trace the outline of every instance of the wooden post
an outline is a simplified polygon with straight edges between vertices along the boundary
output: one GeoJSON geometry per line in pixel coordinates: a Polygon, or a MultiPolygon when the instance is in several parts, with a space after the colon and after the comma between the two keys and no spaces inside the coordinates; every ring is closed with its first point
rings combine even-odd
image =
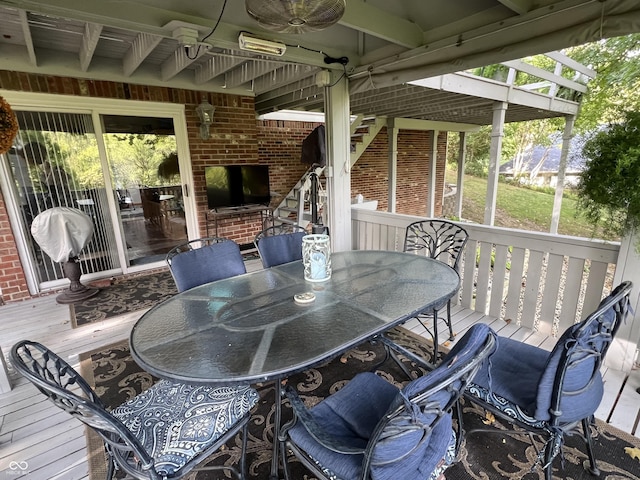
{"type": "Polygon", "coordinates": [[[490,159],[486,199],[484,220],[484,224],[494,226],[497,194],[499,171],[499,163],[501,155],[501,147],[504,134],[504,123],[506,111],[508,104],[505,102],[495,102],[493,109],[493,118],[490,151],[490,159]]]}
{"type": "Polygon", "coordinates": [[[427,196],[427,211],[426,213],[427,217],[432,218],[435,216],[435,209],[436,199],[435,195],[436,191],[437,161],[437,151],[439,130],[433,130],[432,135],[431,150],[429,168],[429,182],[427,196]]]}
{"type": "Polygon", "coordinates": [[[351,250],[352,241],[351,234],[351,217],[350,154],[350,109],[348,85],[348,80],[345,76],[325,88],[325,105],[327,168],[324,173],[327,178],[327,218],[324,223],[329,226],[329,233],[331,237],[331,247],[333,251],[342,251],[351,250]]]}
{"type": "Polygon", "coordinates": [[[573,136],[572,133],[575,120],[575,116],[567,116],[565,120],[565,127],[563,137],[563,141],[558,169],[557,182],[555,190],[553,211],[550,229],[550,233],[557,234],[559,224],[564,187],[564,183],[568,156],[570,147],[570,143],[573,136]]]}
{"type": "Polygon", "coordinates": [[[630,297],[630,304],[633,310],[625,322],[620,327],[605,359],[605,364],[612,369],[631,372],[640,340],[640,256],[636,247],[640,241],[640,233],[629,235],[622,239],[613,282],[614,287],[624,281],[629,280],[634,284],[630,297]]]}
{"type": "Polygon", "coordinates": [[[459,132],[459,144],[458,165],[457,180],[456,203],[456,215],[458,219],[462,219],[463,193],[466,148],[466,132],[459,132]]]}
{"type": "Polygon", "coordinates": [[[394,118],[389,118],[387,121],[388,147],[389,162],[388,169],[388,207],[387,211],[395,214],[397,205],[396,191],[397,189],[397,178],[398,132],[398,128],[396,127],[394,118]]]}

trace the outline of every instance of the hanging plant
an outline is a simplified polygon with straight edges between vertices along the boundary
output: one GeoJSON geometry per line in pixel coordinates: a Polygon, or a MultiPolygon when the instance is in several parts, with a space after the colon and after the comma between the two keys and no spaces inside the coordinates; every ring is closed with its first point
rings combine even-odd
{"type": "Polygon", "coordinates": [[[12,146],[19,128],[17,119],[10,105],[4,98],[0,96],[0,154],[6,153],[12,146]]]}
{"type": "Polygon", "coordinates": [[[636,232],[640,226],[640,190],[638,186],[640,179],[640,112],[628,112],[623,123],[610,124],[606,129],[599,132],[587,141],[583,149],[583,154],[587,160],[578,187],[579,203],[587,219],[596,227],[602,228],[605,234],[622,236],[636,232]]]}

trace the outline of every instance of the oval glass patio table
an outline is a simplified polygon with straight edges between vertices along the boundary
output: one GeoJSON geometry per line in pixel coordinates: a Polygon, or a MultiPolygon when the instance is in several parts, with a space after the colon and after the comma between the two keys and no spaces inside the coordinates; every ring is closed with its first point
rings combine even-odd
{"type": "MultiPolygon", "coordinates": [[[[158,377],[182,382],[215,385],[265,382],[275,380],[275,405],[274,424],[279,430],[281,415],[281,379],[324,362],[373,337],[435,306],[442,305],[458,290],[460,281],[457,273],[447,265],[434,259],[406,253],[382,251],[351,251],[332,254],[332,277],[324,282],[305,282],[302,260],[206,284],[180,293],[149,310],[135,323],[130,336],[130,347],[133,358],[142,368],[158,377]],[[294,295],[312,292],[316,298],[308,303],[295,302],[294,295]]],[[[278,442],[275,430],[270,479],[278,479],[278,442]]]]}
{"type": "Polygon", "coordinates": [[[333,358],[354,346],[446,301],[459,289],[459,276],[453,269],[439,261],[411,254],[383,251],[352,251],[334,253],[332,257],[333,273],[330,279],[321,283],[304,282],[302,261],[298,261],[206,284],[178,294],[153,308],[143,315],[133,327],[130,337],[131,353],[137,363],[147,371],[161,378],[210,385],[262,382],[282,378],[333,358]],[[316,300],[302,305],[294,301],[294,295],[313,291],[316,300]]]}

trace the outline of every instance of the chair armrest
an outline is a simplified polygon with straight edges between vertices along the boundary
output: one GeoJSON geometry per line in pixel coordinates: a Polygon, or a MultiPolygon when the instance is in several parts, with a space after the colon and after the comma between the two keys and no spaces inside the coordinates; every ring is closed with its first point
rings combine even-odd
{"type": "Polygon", "coordinates": [[[287,385],[283,391],[290,403],[294,414],[293,420],[286,424],[282,429],[279,441],[283,441],[287,438],[285,436],[290,428],[294,426],[296,422],[300,423],[314,439],[324,447],[338,453],[347,454],[362,454],[366,450],[363,448],[355,448],[342,442],[337,438],[328,433],[315,419],[298,394],[291,386],[287,385]]]}

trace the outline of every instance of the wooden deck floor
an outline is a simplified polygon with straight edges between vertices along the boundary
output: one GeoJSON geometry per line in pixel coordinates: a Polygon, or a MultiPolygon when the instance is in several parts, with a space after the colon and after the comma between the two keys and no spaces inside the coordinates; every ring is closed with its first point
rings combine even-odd
{"type": "MultiPolygon", "coordinates": [[[[67,480],[88,479],[88,464],[86,460],[85,428],[79,421],[70,417],[52,404],[32,386],[10,369],[13,390],[0,396],[0,478],[45,480],[43,479],[62,479],[67,480]]],[[[22,339],[40,341],[69,361],[75,368],[80,354],[127,338],[132,325],[140,316],[139,312],[72,329],[68,306],[56,304],[54,295],[0,307],[0,320],[2,327],[0,347],[6,356],[12,345],[22,339]]],[[[635,391],[640,385],[640,371],[635,371],[629,376],[605,369],[605,396],[596,416],[640,438],[638,423],[640,397],[635,391]]],[[[498,333],[550,348],[554,341],[475,312],[454,307],[455,330],[459,338],[475,322],[489,323],[498,333]]],[[[422,335],[422,326],[413,320],[404,326],[422,335]]]]}

